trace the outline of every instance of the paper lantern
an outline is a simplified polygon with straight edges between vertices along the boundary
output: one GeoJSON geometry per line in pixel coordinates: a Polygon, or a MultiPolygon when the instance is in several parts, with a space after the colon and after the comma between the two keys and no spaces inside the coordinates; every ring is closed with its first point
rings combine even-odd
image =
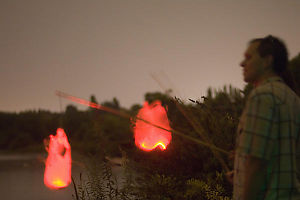
{"type": "MultiPolygon", "coordinates": [[[[172,138],[171,132],[158,128],[152,125],[141,120],[137,119],[135,123],[134,129],[134,133],[135,143],[137,147],[145,151],[150,151],[156,148],[156,147],[160,147],[161,150],[165,150],[169,144],[172,138]]],[[[166,111],[162,105],[160,101],[156,101],[149,105],[148,102],[145,102],[143,108],[140,109],[137,116],[139,118],[141,118],[165,129],[170,130],[169,122],[167,116],[166,111]]]]}
{"type": "Polygon", "coordinates": [[[57,130],[57,134],[55,136],[51,135],[50,134],[49,147],[45,149],[48,151],[48,156],[46,160],[46,163],[44,177],[44,184],[48,187],[52,189],[58,189],[66,187],[71,183],[71,148],[66,135],[63,129],[62,128],[58,128],[57,130]]]}

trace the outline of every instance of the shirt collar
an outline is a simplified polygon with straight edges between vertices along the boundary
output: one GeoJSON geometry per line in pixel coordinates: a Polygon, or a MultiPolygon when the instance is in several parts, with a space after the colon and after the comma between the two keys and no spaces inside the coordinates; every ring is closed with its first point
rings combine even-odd
{"type": "Polygon", "coordinates": [[[264,80],[261,84],[262,85],[272,82],[278,82],[276,81],[283,82],[284,82],[282,78],[278,76],[275,76],[268,78],[264,80]]]}

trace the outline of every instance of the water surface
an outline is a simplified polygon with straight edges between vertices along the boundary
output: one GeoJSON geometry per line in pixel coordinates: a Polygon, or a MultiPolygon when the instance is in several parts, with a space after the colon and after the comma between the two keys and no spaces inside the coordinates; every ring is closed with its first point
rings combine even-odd
{"type": "MultiPolygon", "coordinates": [[[[45,167],[44,162],[46,155],[38,154],[28,154],[24,155],[10,154],[5,155],[0,155],[0,183],[1,199],[6,200],[71,200],[74,193],[73,185],[72,184],[66,188],[58,190],[52,190],[48,188],[44,185],[43,179],[44,171],[45,167]]],[[[72,166],[72,176],[76,177],[81,169],[72,166]]]]}

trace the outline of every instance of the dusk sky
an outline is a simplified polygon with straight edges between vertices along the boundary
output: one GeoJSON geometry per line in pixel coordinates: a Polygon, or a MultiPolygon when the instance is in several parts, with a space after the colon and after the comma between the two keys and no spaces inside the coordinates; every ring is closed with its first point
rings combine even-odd
{"type": "MultiPolygon", "coordinates": [[[[243,54],[250,39],[271,34],[279,37],[285,41],[291,59],[300,53],[300,0],[294,0],[129,0],[53,0],[49,1],[39,0],[0,0],[0,82],[0,111],[16,112],[40,109],[54,111],[60,111],[59,98],[54,94],[57,89],[88,100],[93,93],[99,102],[110,101],[115,97],[120,101],[120,105],[127,108],[136,103],[142,104],[145,92],[164,91],[151,76],[152,73],[163,83],[164,87],[174,89],[175,95],[184,99],[199,99],[205,94],[208,87],[217,89],[229,84],[240,89],[244,87],[241,68],[239,64],[243,58],[243,54]]],[[[75,105],[80,109],[87,108],[63,99],[62,103],[63,109],[69,104],[75,105]]]]}

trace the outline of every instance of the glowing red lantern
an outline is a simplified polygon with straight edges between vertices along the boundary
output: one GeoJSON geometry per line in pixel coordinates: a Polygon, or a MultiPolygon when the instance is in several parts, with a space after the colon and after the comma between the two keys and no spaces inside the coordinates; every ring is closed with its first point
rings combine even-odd
{"type": "Polygon", "coordinates": [[[49,147],[45,149],[48,151],[48,157],[47,157],[45,170],[44,177],[44,184],[48,187],[52,189],[58,189],[66,187],[71,183],[71,148],[66,135],[63,129],[58,127],[56,136],[50,135],[49,147]]]}
{"type": "MultiPolygon", "coordinates": [[[[154,149],[159,146],[161,150],[165,150],[169,144],[172,138],[171,132],[161,129],[137,119],[133,130],[134,130],[135,143],[137,147],[145,151],[150,151],[154,149]]],[[[140,109],[137,116],[139,118],[141,118],[165,129],[170,130],[169,122],[167,117],[166,110],[162,106],[160,101],[156,101],[149,105],[148,102],[145,102],[143,108],[140,109]]]]}

